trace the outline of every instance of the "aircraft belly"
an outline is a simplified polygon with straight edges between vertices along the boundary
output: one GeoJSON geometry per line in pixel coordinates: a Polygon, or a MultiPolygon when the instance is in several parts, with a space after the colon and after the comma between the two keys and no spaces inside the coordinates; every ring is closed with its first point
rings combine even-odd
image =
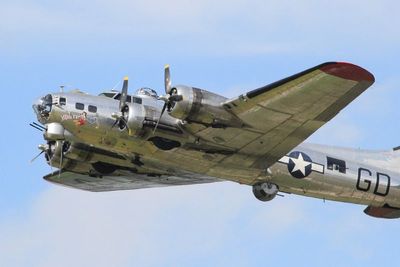
{"type": "Polygon", "coordinates": [[[240,183],[250,185],[254,183],[258,177],[265,176],[261,170],[253,168],[245,168],[239,162],[235,164],[221,164],[217,161],[222,157],[216,154],[209,154],[202,152],[194,151],[190,151],[183,149],[177,149],[173,151],[160,151],[152,155],[147,159],[152,161],[159,166],[164,166],[174,172],[178,172],[181,170],[203,174],[208,176],[220,178],[240,183]]]}
{"type": "MultiPolygon", "coordinates": [[[[98,148],[122,155],[127,159],[125,161],[128,166],[136,167],[131,164],[130,159],[132,160],[138,155],[144,167],[178,175],[182,172],[188,172],[206,175],[212,177],[216,177],[249,185],[254,184],[258,177],[262,176],[265,180],[265,175],[262,170],[254,168],[248,168],[241,164],[248,156],[237,154],[234,160],[227,163],[220,163],[227,156],[221,153],[209,153],[202,151],[184,147],[177,148],[167,151],[159,149],[150,142],[135,138],[130,137],[123,138],[121,137],[114,142],[109,142],[112,138],[112,134],[104,136],[101,140],[93,140],[98,148]]],[[[85,139],[86,144],[91,140],[85,139]]]]}

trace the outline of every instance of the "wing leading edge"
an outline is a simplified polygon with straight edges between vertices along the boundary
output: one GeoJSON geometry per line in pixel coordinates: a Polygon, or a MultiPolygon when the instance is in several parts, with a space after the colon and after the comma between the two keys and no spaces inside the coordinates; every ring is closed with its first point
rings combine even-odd
{"type": "MultiPolygon", "coordinates": [[[[366,70],[358,66],[349,63],[335,62],[327,62],[271,84],[251,91],[236,98],[223,103],[223,107],[229,110],[243,121],[250,131],[254,131],[260,134],[256,139],[251,140],[245,145],[239,149],[238,153],[249,155],[249,159],[245,161],[246,167],[265,168],[270,166],[307,138],[374,83],[374,76],[366,70]]],[[[224,163],[234,163],[236,155],[225,158],[224,163]]]]}

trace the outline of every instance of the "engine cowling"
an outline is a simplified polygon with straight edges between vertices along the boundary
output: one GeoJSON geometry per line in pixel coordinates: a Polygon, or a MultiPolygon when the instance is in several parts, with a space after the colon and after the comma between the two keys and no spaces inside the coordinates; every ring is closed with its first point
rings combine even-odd
{"type": "Polygon", "coordinates": [[[215,127],[234,126],[242,125],[242,122],[224,109],[221,104],[227,100],[226,98],[205,90],[187,86],[180,85],[173,88],[174,94],[182,96],[182,100],[173,103],[169,108],[169,115],[178,119],[210,125],[215,127]]]}
{"type": "Polygon", "coordinates": [[[279,191],[277,185],[272,183],[261,183],[253,185],[253,193],[254,195],[258,200],[266,202],[271,200],[274,199],[278,192],[279,191]]]}
{"type": "Polygon", "coordinates": [[[132,104],[129,103],[127,106],[128,111],[125,114],[125,119],[127,123],[127,125],[129,129],[129,134],[131,135],[135,135],[143,128],[143,124],[145,117],[145,110],[143,105],[134,103],[132,104]]]}
{"type": "Polygon", "coordinates": [[[104,155],[99,157],[94,153],[90,151],[90,148],[85,148],[80,145],[77,146],[67,141],[49,141],[48,144],[43,146],[45,150],[45,157],[47,161],[50,166],[55,167],[59,169],[66,169],[69,171],[74,171],[80,173],[85,173],[92,172],[93,168],[98,174],[105,175],[112,174],[117,168],[115,164],[103,162],[108,159],[104,155]]]}
{"type": "Polygon", "coordinates": [[[71,159],[65,157],[66,153],[70,148],[70,144],[69,142],[57,141],[50,141],[47,143],[47,147],[45,157],[49,165],[61,169],[65,167],[70,163],[71,159]]]}

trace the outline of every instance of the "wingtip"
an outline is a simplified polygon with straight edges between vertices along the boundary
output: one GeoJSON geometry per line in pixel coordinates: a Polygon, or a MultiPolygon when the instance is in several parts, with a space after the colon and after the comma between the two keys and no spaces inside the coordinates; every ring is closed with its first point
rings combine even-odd
{"type": "Polygon", "coordinates": [[[353,80],[359,82],[366,81],[371,83],[371,84],[375,82],[375,78],[372,73],[361,67],[353,64],[352,63],[342,62],[329,62],[320,67],[320,70],[331,75],[350,80],[353,80]]]}

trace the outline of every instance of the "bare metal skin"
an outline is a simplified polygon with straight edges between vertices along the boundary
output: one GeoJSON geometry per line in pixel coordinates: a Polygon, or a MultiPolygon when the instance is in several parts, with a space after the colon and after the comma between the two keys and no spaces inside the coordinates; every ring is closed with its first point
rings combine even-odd
{"type": "Polygon", "coordinates": [[[133,95],[128,95],[128,81],[126,77],[121,92],[112,91],[93,96],[79,91],[52,93],[38,99],[33,106],[39,122],[31,125],[44,132],[45,144],[38,146],[50,166],[60,169],[44,177],[48,181],[84,190],[98,191],[126,190],[153,187],[205,183],[228,180],[252,186],[254,195],[261,201],[272,200],[280,192],[291,193],[325,199],[368,205],[365,211],[369,215],[382,218],[400,218],[400,197],[398,165],[400,151],[378,152],[339,148],[301,143],[309,136],[329,120],[354,99],[374,83],[374,77],[369,72],[355,65],[347,63],[328,62],[274,83],[248,92],[232,100],[208,91],[185,85],[172,86],[168,65],[165,69],[165,95],[159,97],[152,89],[142,88],[133,95]]]}

